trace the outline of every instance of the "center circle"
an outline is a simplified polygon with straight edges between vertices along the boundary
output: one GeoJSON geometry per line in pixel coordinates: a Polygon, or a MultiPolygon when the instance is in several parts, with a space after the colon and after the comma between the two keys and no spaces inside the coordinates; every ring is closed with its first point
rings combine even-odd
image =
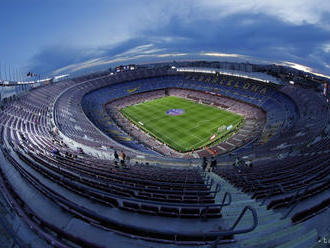
{"type": "Polygon", "coordinates": [[[176,116],[184,114],[184,110],[182,109],[170,109],[166,111],[166,113],[167,115],[176,116]]]}

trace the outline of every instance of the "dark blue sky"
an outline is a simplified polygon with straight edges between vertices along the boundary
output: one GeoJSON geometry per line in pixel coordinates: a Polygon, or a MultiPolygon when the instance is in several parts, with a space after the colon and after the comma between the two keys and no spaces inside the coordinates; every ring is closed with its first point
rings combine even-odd
{"type": "Polygon", "coordinates": [[[318,0],[309,1],[303,0],[220,0],[216,1],[174,0],[128,0],[124,1],[108,0],[6,0],[1,2],[0,41],[0,66],[3,76],[9,65],[13,69],[20,72],[32,71],[46,76],[67,73],[75,73],[85,70],[92,70],[109,67],[120,63],[194,59],[259,61],[282,63],[290,62],[307,66],[318,72],[330,75],[330,1],[318,0]]]}

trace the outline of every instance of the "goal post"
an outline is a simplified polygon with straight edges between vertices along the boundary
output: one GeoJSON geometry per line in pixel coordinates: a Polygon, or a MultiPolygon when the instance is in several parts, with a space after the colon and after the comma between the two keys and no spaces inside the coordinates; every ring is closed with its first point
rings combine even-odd
{"type": "Polygon", "coordinates": [[[217,131],[219,133],[220,133],[226,130],[227,129],[226,125],[223,125],[219,127],[217,131]]]}
{"type": "Polygon", "coordinates": [[[227,129],[226,125],[224,125],[220,126],[217,130],[217,132],[210,137],[210,140],[214,140],[217,136],[218,138],[218,135],[222,133],[227,129]]]}

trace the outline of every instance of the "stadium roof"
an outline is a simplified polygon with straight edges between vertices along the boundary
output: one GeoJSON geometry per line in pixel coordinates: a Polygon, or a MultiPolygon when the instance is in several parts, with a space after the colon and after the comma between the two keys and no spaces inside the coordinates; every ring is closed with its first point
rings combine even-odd
{"type": "Polygon", "coordinates": [[[235,76],[252,79],[254,80],[261,81],[265,83],[272,83],[280,85],[283,85],[284,83],[278,79],[274,77],[267,74],[256,72],[246,72],[234,70],[210,68],[192,67],[179,67],[175,69],[180,72],[190,72],[205,73],[209,73],[213,74],[218,73],[225,75],[235,76]]]}

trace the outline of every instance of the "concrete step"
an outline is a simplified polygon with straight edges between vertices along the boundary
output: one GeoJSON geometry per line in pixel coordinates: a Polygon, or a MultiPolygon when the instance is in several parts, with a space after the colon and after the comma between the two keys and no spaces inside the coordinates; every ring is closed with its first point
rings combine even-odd
{"type": "Polygon", "coordinates": [[[291,241],[293,237],[297,237],[304,236],[306,232],[305,228],[301,225],[287,226],[279,225],[279,226],[273,229],[271,229],[267,230],[272,232],[263,232],[258,234],[260,235],[256,235],[253,237],[249,236],[246,240],[243,240],[239,242],[242,248],[243,247],[261,247],[274,248],[284,243],[291,241]]]}
{"type": "MultiPolygon", "coordinates": [[[[266,206],[260,206],[260,203],[250,198],[250,196],[231,185],[221,177],[213,173],[209,173],[210,177],[214,179],[215,183],[220,183],[222,188],[216,199],[221,200],[226,191],[230,192],[232,196],[232,205],[223,208],[223,216],[228,226],[232,225],[237,218],[244,207],[248,205],[254,208],[257,212],[259,222],[256,229],[249,233],[236,235],[235,238],[237,242],[231,244],[223,245],[223,247],[233,248],[244,247],[263,247],[272,248],[278,247],[282,248],[297,247],[307,247],[313,243],[318,233],[314,229],[308,232],[306,230],[303,224],[296,225],[292,225],[290,218],[281,221],[281,214],[266,209],[266,206]],[[297,236],[297,240],[292,238],[297,236]]],[[[250,227],[252,221],[252,215],[245,215],[236,228],[238,229],[250,227]]]]}
{"type": "Polygon", "coordinates": [[[296,237],[291,240],[276,247],[277,248],[309,248],[316,244],[318,241],[318,234],[316,230],[314,229],[309,231],[304,235],[296,237]]]}
{"type": "Polygon", "coordinates": [[[92,240],[96,243],[104,247],[114,248],[112,247],[121,248],[126,248],[130,247],[135,248],[182,248],[186,247],[193,248],[207,248],[207,245],[181,245],[161,243],[151,242],[139,239],[135,239],[127,237],[110,232],[106,230],[101,229],[97,230],[87,223],[82,221],[78,219],[73,219],[65,229],[65,231],[72,233],[78,237],[84,237],[88,240],[92,240]]]}

